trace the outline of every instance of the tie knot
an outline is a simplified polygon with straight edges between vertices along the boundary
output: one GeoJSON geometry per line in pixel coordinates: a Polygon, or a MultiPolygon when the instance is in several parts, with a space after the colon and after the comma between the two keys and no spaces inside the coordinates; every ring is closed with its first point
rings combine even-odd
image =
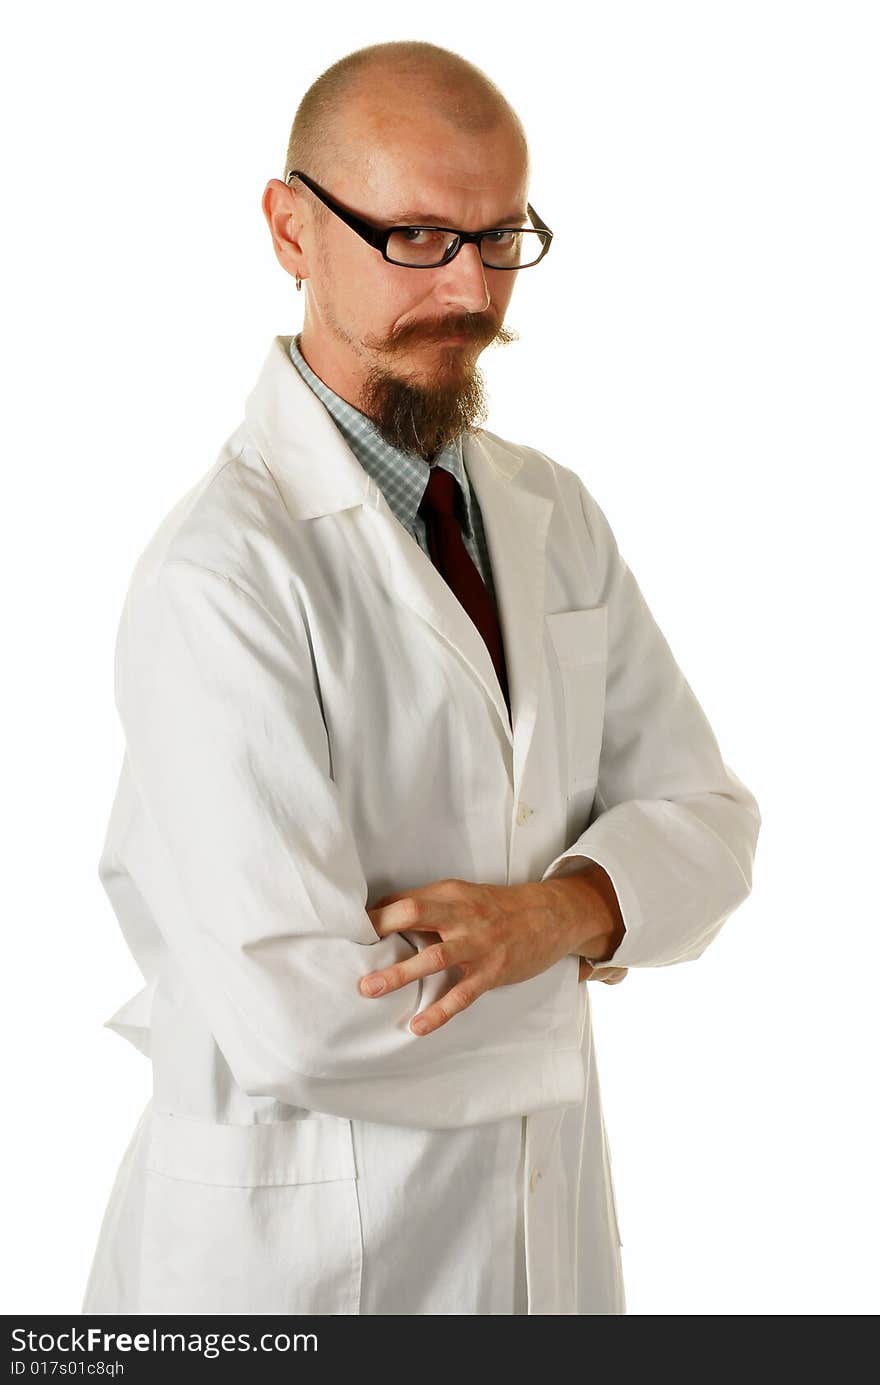
{"type": "Polygon", "coordinates": [[[430,466],[428,481],[419,508],[420,513],[429,513],[450,517],[454,517],[456,494],[459,489],[457,479],[447,469],[435,464],[430,466]]]}

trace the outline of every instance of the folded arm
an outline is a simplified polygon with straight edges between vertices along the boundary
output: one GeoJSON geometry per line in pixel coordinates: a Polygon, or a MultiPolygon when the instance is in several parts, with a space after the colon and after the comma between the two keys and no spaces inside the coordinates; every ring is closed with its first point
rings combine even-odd
{"type": "Polygon", "coordinates": [[[191,989],[236,1080],[246,1092],[328,1113],[427,1128],[475,1124],[582,1100],[585,1078],[578,1031],[580,1008],[576,959],[568,956],[521,985],[496,989],[436,1033],[420,1038],[408,1029],[422,989],[406,988],[377,1006],[358,991],[361,976],[412,955],[414,945],[401,933],[378,939],[366,909],[368,888],[354,836],[339,801],[305,623],[269,609],[232,579],[182,559],[166,559],[156,574],[139,574],[129,589],[117,642],[116,693],[133,779],[149,825],[148,844],[140,848],[139,885],[170,954],[191,989]]]}
{"type": "Polygon", "coordinates": [[[579,481],[584,518],[602,578],[597,603],[608,607],[608,655],[604,730],[593,817],[578,838],[546,867],[544,880],[584,869],[586,859],[599,863],[613,885],[625,929],[618,946],[602,963],[614,967],[661,966],[696,958],[703,952],[732,912],[750,894],[753,862],[761,819],[756,799],[722,759],[714,733],[618,548],[605,514],[579,481]]]}

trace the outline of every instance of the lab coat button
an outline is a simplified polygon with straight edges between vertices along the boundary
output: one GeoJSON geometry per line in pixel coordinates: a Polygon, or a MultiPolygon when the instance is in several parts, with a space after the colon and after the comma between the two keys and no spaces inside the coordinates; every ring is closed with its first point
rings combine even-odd
{"type": "Polygon", "coordinates": [[[516,819],[518,825],[524,825],[534,810],[524,800],[520,799],[518,805],[516,819]]]}
{"type": "Polygon", "coordinates": [[[530,1190],[533,1194],[536,1190],[538,1181],[542,1176],[542,1170],[535,1168],[530,1175],[529,1184],[530,1190]]]}

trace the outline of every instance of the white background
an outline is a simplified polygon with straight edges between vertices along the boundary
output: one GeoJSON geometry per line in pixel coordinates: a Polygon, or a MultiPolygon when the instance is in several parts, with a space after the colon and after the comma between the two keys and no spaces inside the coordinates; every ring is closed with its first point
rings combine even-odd
{"type": "Polygon", "coordinates": [[[631,973],[619,987],[590,984],[631,1314],[863,1314],[877,1312],[877,740],[878,196],[878,7],[854,3],[613,3],[432,7],[432,23],[381,21],[383,7],[281,3],[19,5],[3,51],[3,502],[5,863],[3,870],[3,1312],[78,1312],[102,1211],[124,1146],[151,1089],[148,1061],[101,1024],[141,983],[95,872],[123,751],[112,691],[113,639],[131,566],[167,509],[203,474],[236,424],[273,336],[301,327],[302,302],[275,259],[259,200],[269,177],[281,177],[290,124],[303,91],[330,62],[369,42],[420,37],[454,49],[485,69],[521,114],[533,151],[532,201],[557,237],[541,269],[520,276],[506,320],[522,340],[481,358],[491,397],[490,429],[575,467],[598,500],[732,767],[757,795],[763,816],[752,895],[697,963],[631,973]]]}

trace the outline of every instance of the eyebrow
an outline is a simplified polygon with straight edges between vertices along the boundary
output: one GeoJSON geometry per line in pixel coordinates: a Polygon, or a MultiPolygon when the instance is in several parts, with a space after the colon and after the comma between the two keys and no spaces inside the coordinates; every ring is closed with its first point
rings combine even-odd
{"type": "MultiPolygon", "coordinates": [[[[408,210],[398,213],[392,218],[387,218],[389,225],[399,224],[422,225],[433,223],[439,226],[447,226],[451,224],[440,214],[408,210]]],[[[497,220],[489,227],[482,229],[492,229],[499,227],[511,226],[528,219],[528,212],[517,210],[502,219],[497,220]]]]}

